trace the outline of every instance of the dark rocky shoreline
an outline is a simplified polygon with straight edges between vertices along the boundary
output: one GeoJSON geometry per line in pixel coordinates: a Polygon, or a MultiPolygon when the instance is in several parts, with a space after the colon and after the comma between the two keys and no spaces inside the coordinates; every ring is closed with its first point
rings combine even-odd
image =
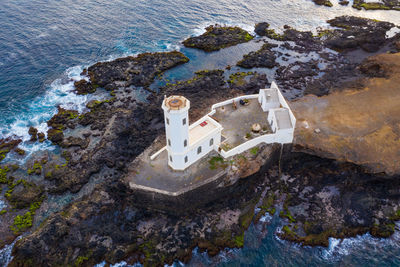
{"type": "MultiPolygon", "coordinates": [[[[246,55],[237,65],[246,68],[276,68],[275,77],[268,77],[260,72],[231,72],[227,70],[206,70],[195,73],[194,78],[163,86],[157,94],[148,88],[157,76],[178,65],[186,63],[188,59],[180,52],[148,53],[93,65],[85,72],[91,80],[75,82],[76,94],[90,94],[103,87],[111,94],[107,100],[88,102],[88,112],[81,114],[75,111],[59,108],[58,112],[49,122],[48,139],[61,148],[61,156],[43,155],[28,162],[28,166],[1,166],[0,181],[10,194],[7,199],[15,211],[10,210],[0,215],[7,225],[1,228],[0,246],[11,243],[14,238],[24,232],[29,231],[15,246],[13,252],[14,258],[10,266],[43,266],[66,265],[91,266],[104,260],[114,263],[124,260],[130,263],[139,262],[149,266],[158,266],[178,260],[188,262],[195,247],[208,252],[212,257],[225,247],[242,247],[244,232],[252,222],[256,223],[263,213],[275,213],[280,204],[284,206],[279,215],[288,222],[280,234],[282,238],[308,245],[327,246],[328,237],[342,238],[369,232],[374,236],[389,237],[394,231],[394,221],[400,219],[399,176],[370,173],[360,165],[314,156],[312,151],[301,150],[296,146],[285,146],[282,155],[280,146],[260,147],[255,155],[246,151],[241,162],[244,171],[235,182],[211,189],[215,198],[203,199],[191,208],[184,209],[181,200],[165,202],[183,208],[175,213],[158,205],[152,205],[146,196],[132,190],[122,181],[129,164],[158,138],[162,138],[164,124],[160,106],[164,94],[182,94],[192,101],[190,120],[199,119],[212,104],[233,96],[254,93],[269,84],[268,78],[276,80],[283,91],[296,91],[296,98],[308,93],[326,95],[343,87],[357,88],[374,73],[379,73],[375,65],[359,64],[366,58],[374,54],[399,52],[400,35],[387,39],[385,34],[394,24],[352,17],[340,17],[328,22],[339,29],[321,31],[318,36],[286,27],[282,35],[278,34],[265,23],[256,25],[256,34],[270,38],[260,50],[246,55]],[[46,211],[46,196],[76,194],[89,183],[96,184],[86,194],[37,223],[33,219],[46,211]],[[316,52],[325,62],[326,66],[322,71],[317,61],[295,62],[281,66],[276,60],[283,55],[280,48],[298,53],[316,52]],[[147,88],[150,93],[146,103],[136,101],[131,94],[138,87],[147,88]],[[22,222],[16,224],[14,215],[21,216],[22,222]],[[327,52],[327,48],[337,50],[336,54],[327,52]],[[255,207],[262,209],[255,215],[255,207]],[[93,177],[102,177],[95,182],[93,177]]],[[[188,39],[185,45],[211,51],[251,40],[247,32],[236,28],[216,29],[211,25],[205,35],[188,39]]],[[[20,140],[0,140],[0,145],[6,148],[5,155],[16,148],[20,140]]],[[[31,130],[33,137],[39,134],[31,130]]],[[[194,192],[193,198],[201,198],[194,192]]]]}

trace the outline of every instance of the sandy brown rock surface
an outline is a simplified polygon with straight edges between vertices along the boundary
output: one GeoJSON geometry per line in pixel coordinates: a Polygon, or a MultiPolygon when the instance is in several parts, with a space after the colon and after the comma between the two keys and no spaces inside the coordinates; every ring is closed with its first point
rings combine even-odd
{"type": "Polygon", "coordinates": [[[295,144],[302,150],[312,151],[319,156],[337,159],[351,162],[365,166],[372,172],[385,172],[391,175],[400,173],[400,53],[395,54],[384,54],[373,57],[367,60],[364,65],[368,66],[368,75],[373,77],[366,80],[364,88],[360,90],[345,90],[321,97],[310,95],[292,103],[292,107],[298,122],[295,137],[295,144]]]}

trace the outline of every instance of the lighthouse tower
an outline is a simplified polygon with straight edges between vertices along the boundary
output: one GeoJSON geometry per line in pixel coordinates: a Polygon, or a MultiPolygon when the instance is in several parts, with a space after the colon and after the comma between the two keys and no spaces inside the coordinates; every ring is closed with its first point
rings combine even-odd
{"type": "Polygon", "coordinates": [[[182,96],[171,96],[164,99],[162,106],[164,113],[165,124],[166,132],[166,144],[168,155],[168,162],[169,166],[175,170],[184,170],[188,164],[186,156],[189,148],[189,122],[188,111],[190,107],[190,101],[182,96]]]}

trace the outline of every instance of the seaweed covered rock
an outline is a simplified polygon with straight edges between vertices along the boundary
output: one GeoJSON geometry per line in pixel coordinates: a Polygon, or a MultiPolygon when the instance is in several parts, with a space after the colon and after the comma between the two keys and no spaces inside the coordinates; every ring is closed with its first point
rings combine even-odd
{"type": "Polygon", "coordinates": [[[53,128],[56,129],[62,130],[66,128],[72,126],[68,123],[78,117],[78,111],[74,110],[67,110],[63,108],[59,107],[58,106],[58,111],[47,123],[48,126],[53,128]]]}
{"type": "Polygon", "coordinates": [[[64,136],[63,131],[58,129],[52,129],[54,128],[50,129],[47,132],[48,139],[55,144],[61,144],[62,140],[63,142],[64,136]]]}
{"type": "Polygon", "coordinates": [[[384,44],[388,42],[386,36],[386,32],[395,26],[393,23],[378,21],[369,19],[351,16],[341,16],[327,21],[331,26],[341,28],[328,32],[322,36],[324,36],[324,43],[330,48],[339,51],[346,51],[360,48],[368,52],[375,52],[382,48],[384,44]]]}
{"type": "Polygon", "coordinates": [[[15,208],[20,209],[29,207],[36,202],[40,202],[44,192],[44,188],[33,183],[27,182],[23,180],[19,180],[11,186],[11,191],[10,188],[7,192],[7,199],[15,208]]]}
{"type": "Polygon", "coordinates": [[[71,137],[66,138],[61,142],[60,146],[65,148],[74,147],[78,146],[79,147],[82,149],[84,149],[88,147],[89,143],[90,142],[88,138],[84,139],[77,137],[69,136],[71,137]]]}
{"type": "Polygon", "coordinates": [[[368,232],[375,236],[387,237],[394,233],[394,220],[399,208],[399,177],[368,173],[365,169],[354,164],[321,158],[310,154],[285,150],[282,160],[282,172],[286,180],[280,179],[273,181],[273,169],[269,174],[272,190],[277,189],[285,195],[285,199],[280,216],[285,219],[287,225],[283,227],[280,236],[285,239],[313,246],[329,246],[329,237],[341,238],[354,236],[368,232]],[[285,184],[285,192],[279,189],[281,183],[285,184]]]}
{"type": "Polygon", "coordinates": [[[37,136],[38,131],[35,127],[31,126],[28,131],[28,133],[31,137],[30,141],[36,141],[38,137],[37,136]]]}
{"type": "Polygon", "coordinates": [[[10,151],[18,147],[18,145],[23,141],[20,139],[14,139],[11,137],[7,137],[9,138],[5,138],[1,139],[0,137],[0,161],[2,161],[10,151]]]}
{"type": "Polygon", "coordinates": [[[208,52],[215,51],[231,46],[247,42],[253,39],[254,37],[244,30],[239,27],[225,27],[218,25],[211,25],[206,28],[206,32],[199,36],[195,37],[191,37],[183,41],[184,46],[192,48],[197,48],[208,52]]]}
{"type": "Polygon", "coordinates": [[[84,95],[92,93],[96,92],[97,86],[92,85],[89,81],[88,83],[85,79],[82,79],[82,80],[74,82],[75,89],[75,93],[78,95],[84,95]]]}
{"type": "Polygon", "coordinates": [[[254,32],[260,36],[266,36],[267,32],[268,27],[269,29],[270,24],[266,22],[260,22],[262,23],[258,23],[255,25],[255,29],[254,32]]]}
{"type": "Polygon", "coordinates": [[[37,134],[39,142],[44,142],[45,138],[45,134],[41,132],[40,132],[37,134]]]}
{"type": "Polygon", "coordinates": [[[329,1],[331,0],[312,0],[315,4],[329,7],[331,7],[334,5],[329,1]]]}
{"type": "Polygon", "coordinates": [[[396,10],[400,11],[400,1],[398,0],[386,0],[371,2],[372,1],[358,0],[354,0],[352,7],[357,9],[359,10],[363,9],[368,10],[396,10]]]}
{"type": "Polygon", "coordinates": [[[262,88],[266,87],[269,82],[268,81],[266,74],[262,74],[255,72],[237,72],[237,73],[230,74],[228,82],[231,89],[232,88],[251,94],[249,93],[257,93],[260,88],[262,88]]]}
{"type": "Polygon", "coordinates": [[[279,65],[276,61],[277,56],[276,58],[275,52],[271,50],[273,48],[279,46],[275,44],[265,43],[259,50],[255,52],[251,52],[248,54],[243,56],[243,59],[237,63],[237,67],[238,66],[245,68],[250,68],[261,67],[272,68],[279,65]]]}
{"type": "Polygon", "coordinates": [[[93,85],[97,85],[105,88],[109,90],[115,89],[118,85],[127,87],[131,85],[138,86],[149,86],[156,76],[166,70],[181,64],[187,63],[189,59],[181,53],[176,51],[171,52],[155,53],[144,53],[137,56],[136,57],[132,56],[121,58],[108,62],[100,62],[93,65],[88,68],[88,74],[93,85]]]}

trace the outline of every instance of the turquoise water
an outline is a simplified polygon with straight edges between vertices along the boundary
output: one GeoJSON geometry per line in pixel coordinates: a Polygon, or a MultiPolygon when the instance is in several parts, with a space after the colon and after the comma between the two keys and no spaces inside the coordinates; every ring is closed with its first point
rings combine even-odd
{"type": "MultiPolygon", "coordinates": [[[[206,0],[145,1],[113,0],[115,1],[91,0],[78,1],[73,0],[45,1],[41,0],[1,0],[0,8],[0,138],[14,134],[28,141],[27,127],[32,126],[38,127],[42,131],[46,131],[46,121],[54,114],[57,105],[82,111],[86,102],[93,98],[101,98],[102,94],[91,96],[77,96],[71,92],[74,80],[79,80],[82,69],[98,61],[145,52],[180,50],[192,60],[189,65],[179,67],[173,74],[173,79],[182,79],[188,77],[197,69],[222,67],[236,62],[242,55],[257,46],[245,45],[236,47],[213,54],[183,48],[179,43],[188,36],[200,34],[207,25],[216,23],[240,26],[252,32],[255,22],[267,21],[274,27],[281,27],[286,24],[302,30],[314,30],[319,26],[326,26],[325,20],[343,14],[356,15],[390,21],[400,25],[400,12],[390,11],[364,12],[341,6],[336,2],[333,8],[315,6],[310,0],[249,0],[245,1],[231,0],[214,1],[206,0]]],[[[262,238],[263,229],[251,228],[246,235],[245,249],[225,252],[211,260],[202,254],[195,253],[192,265],[277,265],[376,265],[382,261],[385,265],[399,265],[399,239],[381,240],[365,236],[338,244],[338,240],[332,240],[332,249],[304,248],[278,240],[274,234],[279,228],[279,222],[274,222],[267,227],[267,235],[262,238]]],[[[35,144],[24,143],[22,147],[31,153],[41,149],[54,149],[49,143],[35,144]]]]}

